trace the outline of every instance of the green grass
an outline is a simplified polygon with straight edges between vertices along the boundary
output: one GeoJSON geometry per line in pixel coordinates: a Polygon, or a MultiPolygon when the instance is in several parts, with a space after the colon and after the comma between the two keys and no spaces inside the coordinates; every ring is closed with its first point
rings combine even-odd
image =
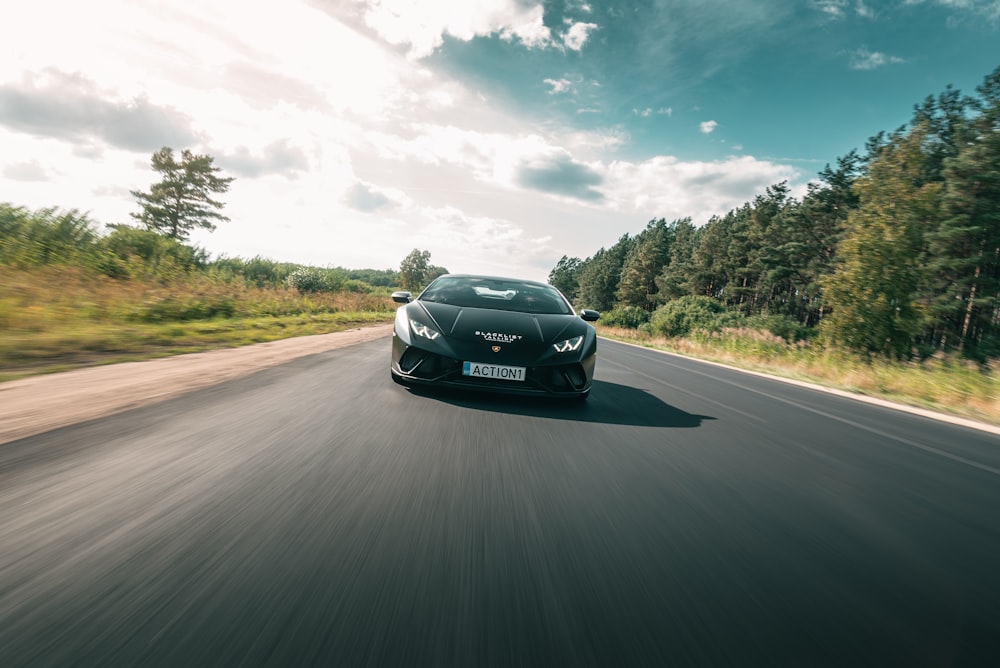
{"type": "Polygon", "coordinates": [[[288,289],[252,288],[196,275],[171,283],[115,280],[74,268],[41,268],[22,270],[6,267],[0,274],[0,381],[83,367],[252,344],[306,335],[323,334],[391,321],[396,307],[387,295],[347,293],[303,295],[288,289]]]}
{"type": "Polygon", "coordinates": [[[940,355],[921,362],[902,362],[886,359],[872,359],[846,351],[830,349],[806,342],[790,343],[769,333],[745,329],[729,329],[718,334],[676,338],[649,337],[637,330],[598,326],[599,333],[605,337],[761,372],[955,415],[1000,426],[1000,361],[984,367],[956,357],[940,355]]]}

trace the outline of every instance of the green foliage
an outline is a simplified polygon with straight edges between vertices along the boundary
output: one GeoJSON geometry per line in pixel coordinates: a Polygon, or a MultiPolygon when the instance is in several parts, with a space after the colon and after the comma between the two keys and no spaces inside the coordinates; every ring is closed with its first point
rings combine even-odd
{"type": "Polygon", "coordinates": [[[129,315],[129,320],[140,322],[179,322],[197,320],[205,320],[215,318],[232,318],[238,309],[233,298],[227,295],[207,295],[193,294],[156,299],[146,302],[135,308],[129,315]]]}
{"type": "Polygon", "coordinates": [[[839,262],[836,272],[824,280],[824,302],[833,310],[822,323],[823,334],[830,341],[857,350],[900,356],[908,355],[913,345],[913,338],[921,328],[923,313],[917,298],[922,278],[924,235],[926,230],[937,217],[940,183],[922,183],[921,145],[925,137],[924,129],[918,128],[905,135],[894,138],[871,163],[869,173],[855,184],[861,206],[848,217],[849,231],[838,248],[839,262]]]}
{"type": "Polygon", "coordinates": [[[287,285],[301,293],[317,293],[321,292],[332,293],[342,290],[347,280],[344,271],[338,268],[328,269],[321,269],[313,267],[301,267],[288,274],[287,285]]]}
{"type": "Polygon", "coordinates": [[[41,209],[33,212],[7,203],[0,203],[0,263],[22,267],[57,265],[92,265],[97,261],[96,244],[98,234],[91,219],[75,210],[61,211],[54,208],[41,209]]]}
{"type": "Polygon", "coordinates": [[[249,259],[222,257],[210,264],[210,269],[215,272],[224,280],[232,280],[241,279],[246,285],[261,288],[270,287],[274,288],[286,286],[288,277],[300,265],[278,262],[258,256],[249,259]]]}
{"type": "Polygon", "coordinates": [[[649,221],[645,230],[635,237],[623,263],[616,293],[617,303],[639,307],[651,311],[656,305],[658,288],[656,280],[670,259],[670,252],[679,220],[669,225],[662,219],[649,221]]]}
{"type": "Polygon", "coordinates": [[[766,331],[789,342],[803,341],[812,339],[815,334],[815,330],[786,315],[755,315],[747,318],[744,327],[754,330],[766,331]]]}
{"type": "Polygon", "coordinates": [[[197,155],[186,149],[181,152],[180,162],[175,159],[172,148],[164,147],[152,155],[151,162],[152,169],[161,175],[161,181],[152,185],[148,192],[130,191],[142,210],[130,215],[150,230],[158,232],[178,241],[186,240],[193,229],[200,228],[214,230],[216,221],[229,221],[220,211],[225,204],[211,198],[210,194],[227,192],[234,177],[222,177],[218,175],[221,170],[213,165],[213,158],[207,155],[197,155]]]}
{"type": "Polygon", "coordinates": [[[101,252],[98,269],[112,278],[145,277],[155,277],[170,279],[189,272],[204,269],[208,266],[207,253],[202,249],[191,247],[152,231],[124,225],[114,225],[110,234],[100,239],[97,245],[101,252]]]}
{"type": "MultiPolygon", "coordinates": [[[[361,281],[370,286],[375,287],[395,287],[399,285],[399,275],[397,271],[392,269],[379,270],[371,269],[362,269],[360,270],[347,270],[347,278],[361,281]]],[[[444,273],[448,273],[445,269],[444,273]]]]}
{"type": "Polygon", "coordinates": [[[399,275],[400,286],[405,290],[415,292],[427,284],[427,277],[430,267],[429,262],[431,255],[429,251],[423,251],[415,248],[401,261],[399,275]]]}
{"type": "Polygon", "coordinates": [[[736,327],[742,325],[744,319],[740,314],[730,311],[719,301],[713,298],[702,296],[686,296],[670,302],[656,309],[643,329],[651,334],[668,337],[684,337],[696,331],[715,332],[727,327],[736,327]]]}
{"type": "Polygon", "coordinates": [[[609,326],[636,329],[650,320],[650,312],[642,307],[625,305],[623,306],[618,306],[602,314],[600,322],[604,325],[609,326]]]}
{"type": "Polygon", "coordinates": [[[627,233],[610,249],[601,248],[597,253],[582,262],[577,273],[578,287],[576,302],[582,306],[604,312],[611,309],[614,305],[623,266],[626,258],[634,243],[627,233]]]}
{"type": "Polygon", "coordinates": [[[575,300],[578,289],[578,274],[582,261],[578,258],[573,258],[563,255],[548,275],[548,283],[560,291],[571,302],[575,300]]]}

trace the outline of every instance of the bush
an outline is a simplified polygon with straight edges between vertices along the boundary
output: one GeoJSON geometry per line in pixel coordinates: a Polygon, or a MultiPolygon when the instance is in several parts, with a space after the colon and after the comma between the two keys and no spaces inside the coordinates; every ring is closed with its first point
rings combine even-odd
{"type": "Polygon", "coordinates": [[[788,316],[780,315],[772,315],[768,316],[754,316],[747,319],[746,326],[755,329],[769,332],[789,342],[811,339],[815,333],[813,329],[788,316]]]}
{"type": "Polygon", "coordinates": [[[237,313],[237,305],[233,299],[226,296],[204,295],[172,295],[167,297],[149,300],[139,306],[131,315],[130,319],[142,322],[166,322],[200,320],[205,320],[215,318],[231,318],[237,313]]]}
{"type": "Polygon", "coordinates": [[[715,299],[703,296],[685,296],[667,303],[654,311],[643,330],[651,334],[669,337],[681,337],[686,336],[697,330],[709,332],[717,332],[726,327],[739,327],[745,318],[741,315],[727,310],[723,304],[715,299]]]}
{"type": "Polygon", "coordinates": [[[343,290],[350,292],[362,294],[369,294],[372,290],[372,286],[363,281],[355,279],[348,279],[343,284],[343,290]]]}
{"type": "Polygon", "coordinates": [[[211,270],[224,279],[229,281],[239,279],[247,286],[264,288],[269,287],[281,287],[286,286],[288,277],[296,267],[294,264],[276,262],[267,258],[256,256],[250,259],[221,257],[211,264],[211,270]]]}
{"type": "Polygon", "coordinates": [[[313,267],[300,267],[289,274],[286,284],[301,293],[338,292],[344,289],[346,278],[342,269],[321,269],[313,267]]]}
{"type": "Polygon", "coordinates": [[[202,249],[191,247],[156,232],[124,225],[114,225],[110,234],[99,241],[98,246],[100,251],[96,268],[112,278],[120,278],[124,274],[171,279],[180,274],[207,267],[207,253],[202,249]]]}
{"type": "Polygon", "coordinates": [[[638,306],[619,306],[601,315],[601,324],[609,326],[620,327],[635,329],[648,322],[650,318],[650,313],[638,306]]]}
{"type": "Polygon", "coordinates": [[[98,236],[93,223],[87,216],[75,210],[61,212],[54,208],[41,209],[33,212],[5,203],[0,203],[0,263],[24,267],[54,265],[87,265],[93,263],[98,236]]]}

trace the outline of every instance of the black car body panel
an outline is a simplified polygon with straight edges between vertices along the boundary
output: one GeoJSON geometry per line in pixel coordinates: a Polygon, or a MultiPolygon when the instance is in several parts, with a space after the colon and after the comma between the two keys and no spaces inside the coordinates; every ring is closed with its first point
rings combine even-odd
{"type": "MultiPolygon", "coordinates": [[[[554,288],[543,283],[498,277],[466,275],[447,275],[437,278],[419,297],[398,308],[393,336],[391,370],[393,379],[405,385],[428,385],[519,394],[586,397],[591,387],[596,359],[596,330],[574,311],[568,301],[554,288]],[[464,373],[466,363],[525,369],[520,379],[473,377],[464,373]]],[[[404,293],[397,293],[396,301],[408,301],[404,293]]],[[[587,312],[588,319],[596,319],[597,313],[587,312]]]]}

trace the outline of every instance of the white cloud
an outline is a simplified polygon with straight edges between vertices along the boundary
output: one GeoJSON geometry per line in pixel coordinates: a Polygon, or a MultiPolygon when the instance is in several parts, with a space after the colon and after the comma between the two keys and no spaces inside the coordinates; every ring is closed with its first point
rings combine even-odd
{"type": "Polygon", "coordinates": [[[547,78],[542,81],[552,87],[548,94],[557,94],[566,92],[570,90],[572,85],[572,81],[565,79],[553,79],[547,78]]]}
{"type": "Polygon", "coordinates": [[[514,273],[511,268],[534,264],[544,264],[549,258],[559,253],[559,249],[553,246],[551,236],[533,234],[520,225],[496,217],[471,215],[455,207],[423,207],[418,212],[423,226],[418,225],[421,242],[435,249],[432,259],[433,264],[441,264],[453,272],[478,272],[506,275],[514,273]]]}
{"type": "Polygon", "coordinates": [[[996,0],[904,0],[903,6],[912,6],[928,3],[963,12],[976,16],[980,16],[993,23],[1000,21],[1000,3],[996,0]]]}
{"type": "Polygon", "coordinates": [[[699,127],[700,131],[705,134],[710,134],[717,128],[718,124],[715,120],[710,120],[699,123],[699,127]]]}
{"type": "Polygon", "coordinates": [[[598,24],[578,22],[571,25],[569,29],[563,36],[563,42],[566,47],[575,51],[580,51],[588,39],[590,32],[598,28],[598,24]]]}
{"type": "Polygon", "coordinates": [[[643,109],[633,108],[632,110],[633,114],[645,118],[654,115],[661,115],[672,116],[673,112],[673,109],[668,107],[663,107],[655,109],[648,107],[643,109]]]}
{"type": "Polygon", "coordinates": [[[530,49],[551,45],[551,32],[543,23],[543,8],[541,4],[523,6],[515,0],[440,0],[432,3],[419,0],[358,0],[362,4],[365,23],[391,44],[409,46],[409,58],[418,59],[428,56],[443,44],[445,36],[465,41],[495,34],[506,40],[517,40],[530,49]]]}
{"type": "Polygon", "coordinates": [[[42,165],[38,160],[32,159],[32,160],[10,164],[3,168],[2,172],[2,176],[15,181],[47,181],[52,178],[49,169],[42,165]]]}
{"type": "Polygon", "coordinates": [[[602,188],[610,207],[639,215],[672,219],[690,216],[696,224],[706,223],[712,215],[721,215],[761,194],[767,186],[783,181],[796,179],[800,175],[794,168],[749,157],[735,157],[720,161],[695,161],[685,162],[671,156],[660,156],[641,162],[612,162],[604,171],[604,183],[602,188]]]}
{"type": "Polygon", "coordinates": [[[847,0],[810,0],[811,6],[821,12],[834,19],[840,19],[845,17],[848,4],[847,0]]]}
{"type": "Polygon", "coordinates": [[[864,48],[860,48],[851,53],[850,58],[850,68],[854,70],[871,70],[894,64],[900,64],[906,62],[903,58],[892,56],[879,52],[872,52],[864,48]]]}

